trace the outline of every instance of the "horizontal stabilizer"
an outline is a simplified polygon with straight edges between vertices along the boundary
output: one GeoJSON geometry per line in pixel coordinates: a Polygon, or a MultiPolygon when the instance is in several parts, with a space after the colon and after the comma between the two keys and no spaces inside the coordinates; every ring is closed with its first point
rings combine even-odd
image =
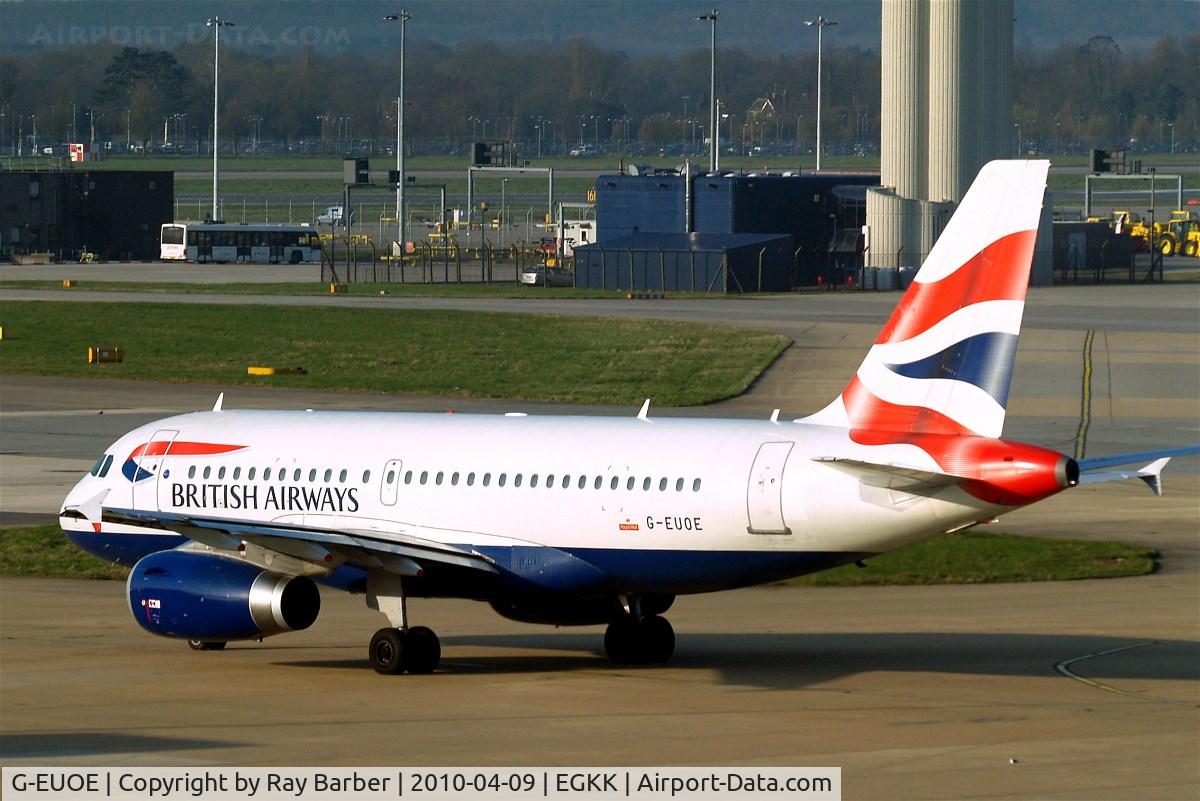
{"type": "Polygon", "coordinates": [[[963,480],[957,476],[898,465],[875,463],[852,459],[832,457],[815,458],[815,461],[829,464],[845,472],[859,477],[866,485],[897,490],[916,495],[931,495],[942,488],[958,483],[963,480]]]}

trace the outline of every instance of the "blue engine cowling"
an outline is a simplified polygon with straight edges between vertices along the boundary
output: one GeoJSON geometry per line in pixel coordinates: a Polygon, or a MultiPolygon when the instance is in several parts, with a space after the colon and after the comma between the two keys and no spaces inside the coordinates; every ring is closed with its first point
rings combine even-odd
{"type": "Polygon", "coordinates": [[[173,550],[150,554],[138,561],[132,569],[127,586],[131,612],[138,623],[149,632],[164,636],[211,641],[255,639],[288,631],[307,629],[316,620],[320,609],[320,593],[311,579],[274,573],[246,563],[200,553],[173,550]]]}

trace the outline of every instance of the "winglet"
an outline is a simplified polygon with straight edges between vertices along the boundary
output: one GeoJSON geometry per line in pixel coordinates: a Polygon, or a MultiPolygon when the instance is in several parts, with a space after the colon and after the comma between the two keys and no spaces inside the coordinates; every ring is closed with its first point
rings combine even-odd
{"type": "Polygon", "coordinates": [[[213,412],[218,412],[222,411],[224,395],[223,391],[218,396],[218,397],[212,409],[213,412]]]}
{"type": "Polygon", "coordinates": [[[1170,457],[1165,457],[1154,461],[1137,471],[1137,477],[1147,484],[1154,493],[1160,497],[1163,493],[1161,475],[1163,469],[1170,460],[1170,457]]]}
{"type": "Polygon", "coordinates": [[[648,420],[648,413],[652,399],[647,398],[644,402],[637,416],[637,419],[642,420],[648,420]]]}
{"type": "Polygon", "coordinates": [[[1157,495],[1163,495],[1161,473],[1172,457],[1162,457],[1136,470],[1088,471],[1081,473],[1080,484],[1092,484],[1131,479],[1136,478],[1141,480],[1157,495]]]}

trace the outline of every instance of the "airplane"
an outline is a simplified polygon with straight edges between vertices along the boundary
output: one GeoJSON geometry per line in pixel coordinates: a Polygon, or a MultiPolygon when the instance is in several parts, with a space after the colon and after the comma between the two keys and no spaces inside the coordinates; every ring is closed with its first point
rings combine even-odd
{"type": "Polygon", "coordinates": [[[1077,461],[1059,451],[1000,438],[1049,162],[1008,160],[985,165],[847,387],[826,408],[804,418],[757,420],[653,418],[647,401],[635,417],[607,417],[230,410],[220,396],[212,410],[170,417],[138,427],[113,443],[64,499],[59,524],[76,546],[131,569],[126,590],[131,615],[149,633],[184,639],[197,651],[308,628],[320,613],[318,584],[360,594],[389,621],[369,641],[369,663],[380,673],[428,674],[438,668],[442,646],[432,629],[408,622],[407,597],[458,597],[483,601],[508,619],[554,625],[605,625],[604,650],[615,664],[665,664],[675,650],[675,633],[664,615],[678,596],[761,584],[863,560],[916,541],[962,530],[1082,484],[1138,478],[1161,494],[1160,473],[1170,457],[1199,452],[1195,446],[1077,461]]]}

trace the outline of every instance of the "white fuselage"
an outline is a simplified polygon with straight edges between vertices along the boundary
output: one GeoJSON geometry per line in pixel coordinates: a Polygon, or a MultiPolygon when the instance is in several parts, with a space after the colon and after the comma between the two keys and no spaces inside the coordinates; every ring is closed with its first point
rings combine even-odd
{"type": "MultiPolygon", "coordinates": [[[[105,478],[86,476],[66,500],[67,507],[108,488],[103,506],[339,530],[368,531],[381,538],[406,535],[480,551],[535,545],[558,549],[595,563],[627,584],[640,585],[637,552],[667,557],[673,552],[729,554],[728,566],[709,566],[693,588],[672,581],[672,592],[698,591],[761,581],[760,570],[738,565],[737,554],[873,554],[991,516],[998,510],[951,487],[936,497],[919,497],[871,485],[815,459],[860,454],[879,459],[882,450],[912,450],[906,445],[866,447],[851,442],[844,429],[793,422],[694,419],[260,411],[223,411],[190,414],[161,420],[132,431],[108,449],[115,462],[105,478]],[[176,454],[195,443],[232,448],[222,453],[176,454]],[[144,454],[130,458],[145,443],[168,443],[144,454]],[[628,556],[615,571],[607,557],[628,556]]],[[[105,533],[147,533],[136,527],[105,524],[105,533]]],[[[80,521],[64,520],[64,526],[82,527],[80,521]]]]}

